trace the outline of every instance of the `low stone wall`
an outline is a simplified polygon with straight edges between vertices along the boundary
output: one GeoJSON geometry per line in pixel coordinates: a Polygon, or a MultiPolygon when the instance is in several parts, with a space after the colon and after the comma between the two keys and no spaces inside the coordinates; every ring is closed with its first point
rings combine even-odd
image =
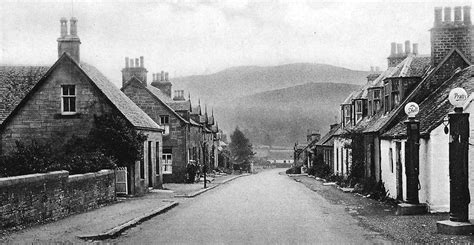
{"type": "Polygon", "coordinates": [[[20,225],[44,222],[58,219],[73,214],[93,209],[116,200],[115,187],[115,174],[113,170],[102,170],[98,172],[76,175],[71,175],[66,171],[58,171],[41,174],[34,174],[4,178],[0,178],[0,226],[4,228],[20,225]]]}

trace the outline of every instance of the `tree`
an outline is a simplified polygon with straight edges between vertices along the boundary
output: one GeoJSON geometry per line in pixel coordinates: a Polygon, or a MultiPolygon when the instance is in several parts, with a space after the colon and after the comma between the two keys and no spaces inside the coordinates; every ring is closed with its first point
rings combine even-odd
{"type": "Polygon", "coordinates": [[[234,164],[240,166],[241,169],[246,169],[250,166],[250,162],[254,154],[252,146],[242,131],[241,132],[237,126],[235,130],[230,136],[231,142],[229,145],[230,150],[234,164]]]}

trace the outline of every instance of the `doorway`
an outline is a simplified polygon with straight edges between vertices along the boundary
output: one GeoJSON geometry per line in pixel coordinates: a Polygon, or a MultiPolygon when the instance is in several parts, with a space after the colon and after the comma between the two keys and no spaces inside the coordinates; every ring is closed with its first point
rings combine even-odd
{"type": "Polygon", "coordinates": [[[395,162],[396,164],[396,180],[397,196],[397,200],[403,201],[403,170],[401,160],[401,142],[396,142],[395,162]]]}

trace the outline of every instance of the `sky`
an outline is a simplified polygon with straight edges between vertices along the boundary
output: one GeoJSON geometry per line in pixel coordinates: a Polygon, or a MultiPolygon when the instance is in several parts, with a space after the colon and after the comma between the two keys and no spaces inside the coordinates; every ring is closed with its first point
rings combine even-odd
{"type": "Polygon", "coordinates": [[[419,44],[419,53],[430,54],[430,39],[429,30],[433,25],[435,7],[472,5],[472,1],[338,1],[279,0],[237,1],[192,1],[188,0],[158,1],[143,0],[95,1],[90,0],[40,1],[2,0],[0,7],[0,65],[52,65],[57,58],[57,39],[59,35],[59,18],[75,16],[78,20],[78,35],[81,40],[81,60],[97,67],[118,86],[122,83],[120,70],[124,67],[125,57],[136,58],[143,55],[150,80],[151,74],[164,70],[170,72],[170,77],[213,73],[233,66],[267,66],[301,62],[330,64],[356,70],[368,70],[371,65],[386,68],[386,57],[390,54],[390,42],[402,43],[406,40],[419,44]]]}

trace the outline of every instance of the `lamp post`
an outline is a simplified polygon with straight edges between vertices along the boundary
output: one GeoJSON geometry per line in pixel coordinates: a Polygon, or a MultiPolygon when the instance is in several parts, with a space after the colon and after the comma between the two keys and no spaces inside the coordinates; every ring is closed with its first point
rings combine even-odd
{"type": "Polygon", "coordinates": [[[419,112],[419,106],[413,102],[409,102],[405,107],[405,112],[408,116],[408,120],[405,121],[407,133],[407,140],[405,144],[405,171],[407,182],[407,190],[406,203],[411,204],[419,204],[418,189],[419,191],[419,152],[420,122],[414,118],[419,112]]]}
{"type": "Polygon", "coordinates": [[[455,107],[453,112],[448,114],[448,119],[450,127],[449,132],[449,171],[450,193],[450,215],[449,220],[441,221],[437,222],[438,232],[446,234],[469,234],[474,232],[474,225],[469,222],[468,215],[468,206],[470,202],[470,196],[468,182],[468,165],[469,143],[469,113],[463,113],[463,107],[467,100],[468,96],[466,91],[461,88],[454,88],[449,94],[449,102],[455,107]]]}
{"type": "Polygon", "coordinates": [[[419,197],[419,150],[420,128],[420,122],[414,118],[419,112],[419,106],[414,102],[409,102],[405,107],[405,112],[408,116],[408,120],[405,121],[407,138],[405,145],[405,159],[406,191],[407,194],[405,202],[397,205],[397,215],[410,215],[426,213],[427,209],[425,204],[419,204],[419,197]]]}

